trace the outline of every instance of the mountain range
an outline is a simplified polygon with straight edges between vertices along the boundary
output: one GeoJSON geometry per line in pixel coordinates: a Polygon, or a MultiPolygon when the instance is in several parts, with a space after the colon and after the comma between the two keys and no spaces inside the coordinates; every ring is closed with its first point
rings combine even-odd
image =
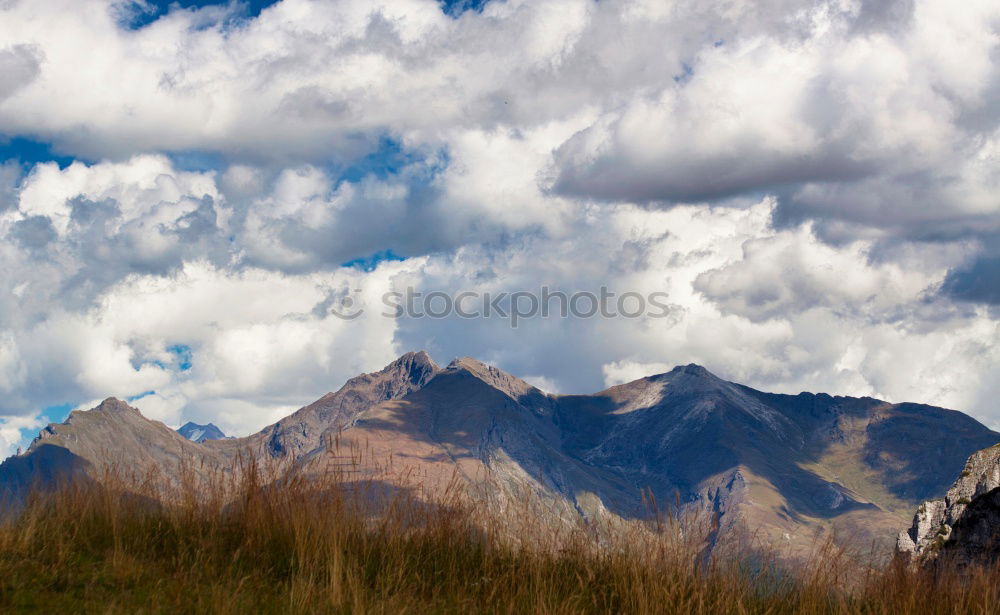
{"type": "Polygon", "coordinates": [[[65,422],[46,426],[25,452],[0,463],[0,490],[15,504],[34,485],[45,485],[66,476],[97,478],[97,468],[111,463],[155,470],[168,477],[179,477],[188,469],[229,471],[244,458],[291,463],[307,475],[339,468],[351,476],[373,478],[403,490],[418,484],[423,496],[444,492],[457,482],[490,500],[536,499],[551,516],[593,519],[607,515],[632,519],[650,516],[652,501],[674,513],[703,512],[715,517],[720,532],[748,529],[761,540],[794,553],[829,535],[841,542],[889,545],[920,502],[943,496],[972,453],[1000,442],[1000,435],[961,412],[919,404],[805,393],[794,395],[771,394],[726,381],[693,363],[589,395],[551,395],[504,371],[466,357],[441,368],[424,352],[406,353],[381,371],[354,377],[341,387],[249,437],[222,439],[189,439],[113,397],[89,411],[73,411],[65,422]]]}

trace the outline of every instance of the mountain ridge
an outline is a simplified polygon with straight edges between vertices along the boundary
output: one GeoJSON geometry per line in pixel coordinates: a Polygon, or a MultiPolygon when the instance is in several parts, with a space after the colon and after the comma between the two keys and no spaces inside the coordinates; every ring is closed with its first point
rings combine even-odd
{"type": "MultiPolygon", "coordinates": [[[[466,356],[441,368],[424,352],[410,352],[376,372],[360,375],[275,423],[245,438],[191,442],[118,400],[106,400],[94,410],[72,413],[65,423],[46,426],[40,439],[78,458],[68,465],[78,474],[114,456],[173,475],[185,463],[228,469],[244,454],[262,461],[285,460],[316,475],[341,462],[337,447],[365,449],[373,458],[353,468],[357,475],[393,483],[384,467],[405,467],[431,495],[455,475],[474,492],[489,498],[515,499],[531,493],[554,518],[614,516],[637,519],[649,514],[644,493],[684,510],[715,515],[726,532],[747,525],[781,546],[800,551],[819,531],[890,542],[918,501],[942,495],[970,453],[1000,441],[1000,436],[963,413],[917,404],[892,404],[874,399],[812,394],[786,395],[763,392],[719,378],[703,367],[689,364],[588,395],[553,395],[495,367],[466,356]],[[118,444],[105,437],[109,425],[97,417],[114,417],[127,434],[118,444]]],[[[20,459],[0,464],[0,485],[12,494],[24,490],[27,477],[53,471],[29,470],[28,465],[54,454],[40,455],[34,443],[20,459]]]]}

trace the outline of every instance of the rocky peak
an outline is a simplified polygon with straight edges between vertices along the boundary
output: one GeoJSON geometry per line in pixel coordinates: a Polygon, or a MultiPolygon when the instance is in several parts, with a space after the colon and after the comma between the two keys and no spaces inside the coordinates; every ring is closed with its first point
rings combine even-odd
{"type": "Polygon", "coordinates": [[[733,385],[717,376],[702,366],[695,364],[674,367],[670,372],[652,377],[656,380],[669,383],[670,388],[676,392],[706,392],[716,390],[729,390],[733,385]]]}
{"type": "Polygon", "coordinates": [[[199,443],[210,440],[220,440],[228,438],[224,432],[212,423],[202,425],[192,422],[188,422],[176,431],[187,439],[199,443]]]}
{"type": "Polygon", "coordinates": [[[680,365],[676,366],[670,373],[681,374],[696,377],[718,379],[717,377],[704,367],[694,363],[682,366],[680,365]]]}
{"type": "Polygon", "coordinates": [[[662,442],[688,440],[693,432],[702,429],[707,423],[741,425],[740,429],[761,429],[782,440],[800,442],[803,436],[779,410],[766,404],[749,388],[721,379],[699,364],[675,366],[671,371],[614,387],[619,413],[645,411],[650,415],[640,420],[648,423],[642,430],[665,430],[662,442]]]}
{"type": "Polygon", "coordinates": [[[378,401],[400,397],[413,390],[419,389],[434,377],[441,370],[425,351],[406,353],[379,371],[361,375],[348,380],[342,388],[334,393],[330,393],[319,401],[335,399],[341,396],[347,391],[358,391],[367,397],[374,393],[374,398],[378,401]]]}
{"type": "Polygon", "coordinates": [[[100,403],[93,411],[101,412],[110,414],[131,413],[140,413],[136,408],[132,407],[125,402],[117,398],[109,397],[100,403]]]}
{"type": "Polygon", "coordinates": [[[450,362],[445,369],[455,371],[460,370],[464,370],[476,375],[482,375],[487,374],[492,371],[500,371],[499,369],[471,357],[459,357],[450,362]]]}
{"type": "MultiPolygon", "coordinates": [[[[138,417],[143,418],[139,410],[129,405],[125,402],[115,397],[109,397],[95,407],[88,410],[74,410],[70,412],[63,424],[66,425],[72,424],[82,416],[99,417],[106,421],[117,421],[127,417],[138,417]]],[[[39,437],[44,437],[53,433],[58,425],[53,423],[42,430],[39,437]]]]}
{"type": "Polygon", "coordinates": [[[761,402],[748,394],[745,388],[718,377],[702,366],[694,364],[679,366],[668,372],[653,378],[664,385],[663,391],[664,397],[688,396],[696,396],[708,400],[724,400],[753,414],[772,414],[770,410],[765,408],[761,402]]]}
{"type": "Polygon", "coordinates": [[[440,369],[425,351],[418,351],[405,353],[382,370],[379,374],[393,376],[408,381],[411,385],[421,386],[428,382],[440,369]]]}
{"type": "Polygon", "coordinates": [[[342,429],[362,412],[383,401],[400,398],[423,387],[441,371],[425,351],[406,353],[379,371],[360,375],[349,380],[339,390],[327,394],[315,402],[300,409],[277,423],[262,430],[256,437],[266,439],[266,449],[271,456],[304,455],[322,446],[324,433],[342,429]]]}

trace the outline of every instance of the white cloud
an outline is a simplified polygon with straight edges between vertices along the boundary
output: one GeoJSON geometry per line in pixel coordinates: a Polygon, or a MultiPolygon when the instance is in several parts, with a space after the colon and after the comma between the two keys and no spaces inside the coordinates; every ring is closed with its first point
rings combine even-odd
{"type": "Polygon", "coordinates": [[[987,309],[964,310],[931,293],[964,249],[911,249],[895,255],[896,261],[880,262],[871,257],[872,242],[859,242],[837,249],[821,242],[806,226],[777,231],[768,225],[771,200],[746,209],[682,207],[664,213],[626,207],[602,212],[560,240],[540,236],[498,251],[467,248],[454,257],[432,259],[418,274],[398,280],[426,292],[432,289],[492,291],[537,290],[543,283],[565,291],[592,290],[606,283],[612,291],[667,292],[671,310],[668,318],[558,318],[526,320],[515,331],[505,319],[401,320],[396,337],[406,347],[428,344],[434,356],[474,355],[496,362],[512,372],[546,377],[560,392],[583,392],[691,362],[701,363],[724,377],[776,392],[825,391],[837,394],[874,395],[893,401],[921,400],[971,411],[984,420],[996,421],[996,409],[979,398],[980,384],[997,371],[988,359],[999,332],[987,309]]]}
{"type": "Polygon", "coordinates": [[[38,415],[35,416],[14,416],[10,417],[0,416],[0,457],[6,458],[8,456],[17,452],[19,444],[23,439],[25,433],[37,430],[46,424],[38,415]]]}
{"type": "Polygon", "coordinates": [[[631,382],[652,375],[666,373],[675,366],[665,363],[641,363],[625,360],[609,362],[601,367],[604,374],[604,384],[609,387],[631,382]]]}

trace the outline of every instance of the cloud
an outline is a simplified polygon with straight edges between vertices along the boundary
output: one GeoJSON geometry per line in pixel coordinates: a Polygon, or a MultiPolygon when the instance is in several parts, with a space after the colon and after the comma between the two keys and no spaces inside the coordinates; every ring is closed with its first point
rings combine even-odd
{"type": "Polygon", "coordinates": [[[998,376],[995,243],[1000,224],[997,164],[1000,120],[999,7],[988,0],[966,2],[959,12],[948,2],[787,0],[765,3],[631,0],[479,3],[461,14],[432,0],[382,2],[283,0],[250,17],[233,5],[171,10],[139,29],[125,28],[112,0],[94,0],[85,11],[69,0],[4,2],[0,27],[10,34],[0,52],[0,132],[79,159],[71,164],[7,162],[0,166],[0,408],[4,446],[46,406],[153,392],[134,402],[151,416],[169,423],[212,420],[231,433],[247,433],[405,351],[426,348],[440,361],[471,354],[559,392],[585,392],[676,364],[701,363],[725,377],[773,391],[814,390],[940,403],[1000,421],[990,396],[998,376]],[[527,319],[514,330],[505,319],[387,319],[379,316],[383,292],[409,287],[424,291],[609,290],[666,293],[667,317],[527,319]],[[336,317],[348,298],[367,311],[355,321],[336,317]],[[367,268],[341,266],[382,255],[398,256],[367,268]]]}
{"type": "Polygon", "coordinates": [[[954,268],[944,281],[942,289],[944,293],[958,300],[995,305],[1000,305],[1000,256],[992,256],[984,255],[966,265],[954,268]]]}
{"type": "MultiPolygon", "coordinates": [[[[151,417],[177,425],[188,419],[214,420],[231,433],[249,433],[289,409],[308,402],[357,373],[378,368],[406,349],[426,348],[443,363],[462,354],[477,356],[559,392],[588,392],[651,368],[698,361],[727,378],[778,391],[820,390],[942,403],[993,416],[978,394],[997,364],[986,358],[998,333],[987,312],[958,309],[930,292],[971,250],[958,246],[944,253],[911,248],[875,254],[871,240],[840,247],[823,243],[806,225],[778,230],[771,226],[774,199],[739,208],[687,206],[661,211],[625,206],[593,209],[586,217],[569,217],[557,231],[534,230],[514,241],[466,246],[432,256],[380,262],[373,270],[333,267],[317,270],[264,268],[236,260],[184,259],[170,272],[122,268],[122,275],[95,289],[91,301],[77,305],[60,298],[31,304],[39,271],[11,280],[9,316],[21,324],[6,331],[0,354],[0,382],[7,391],[3,412],[13,415],[71,399],[98,399],[111,394],[127,398],[155,390],[135,403],[151,417]],[[383,318],[383,294],[391,290],[508,292],[539,289],[543,285],[569,293],[609,287],[612,292],[665,293],[665,318],[531,318],[512,328],[509,319],[383,318]],[[348,296],[365,310],[363,317],[345,321],[335,314],[348,296]],[[186,349],[182,362],[176,348],[186,349]]],[[[271,189],[271,208],[281,210],[282,194],[301,216],[329,186],[317,176],[295,172],[271,189]]],[[[76,202],[96,220],[122,215],[117,205],[76,202]]],[[[71,209],[64,242],[83,222],[71,209]]],[[[59,280],[61,260],[51,258],[43,270],[59,280]]],[[[21,248],[18,257],[36,263],[40,257],[21,248]]],[[[159,212],[133,201],[129,211],[159,212]]]]}
{"type": "Polygon", "coordinates": [[[4,417],[0,416],[0,456],[6,457],[17,452],[18,446],[22,439],[23,432],[37,430],[45,425],[44,421],[38,416],[26,417],[19,416],[11,417],[4,417]]]}
{"type": "Polygon", "coordinates": [[[652,375],[665,373],[675,366],[665,363],[639,363],[631,361],[613,361],[602,366],[605,385],[610,387],[631,382],[652,375]]]}
{"type": "Polygon", "coordinates": [[[30,216],[12,223],[9,238],[15,241],[23,247],[30,250],[41,249],[58,237],[51,220],[45,216],[30,216]]]}
{"type": "MultiPolygon", "coordinates": [[[[213,152],[237,162],[281,170],[306,165],[344,170],[377,152],[388,135],[416,151],[446,152],[449,164],[471,164],[507,141],[530,135],[532,158],[489,159],[492,169],[534,174],[542,186],[574,199],[671,205],[774,193],[780,197],[779,222],[825,222],[819,233],[832,242],[854,227],[925,239],[967,237],[997,230],[996,161],[1000,76],[996,53],[1000,11],[991,1],[972,2],[956,12],[945,2],[843,2],[788,0],[774,4],[676,2],[668,11],[649,2],[570,0],[553,3],[494,2],[452,19],[432,0],[383,3],[283,0],[250,19],[231,20],[227,9],[174,10],[139,31],[122,29],[111,11],[89,11],[83,24],[72,11],[54,11],[58,0],[14,4],[0,17],[18,37],[11,48],[45,57],[40,76],[0,107],[0,131],[44,136],[78,157],[123,159],[146,151],[213,152]],[[122,85],[94,88],[93,82],[122,85]]],[[[447,206],[450,216],[477,207],[495,219],[505,210],[494,202],[485,208],[432,190],[409,198],[447,206]]],[[[440,249],[442,244],[427,240],[421,250],[440,249]]]]}
{"type": "Polygon", "coordinates": [[[558,392],[588,392],[679,364],[699,362],[724,377],[771,391],[797,393],[804,390],[875,396],[894,401],[917,400],[965,409],[995,423],[995,409],[978,398],[979,380],[997,372],[987,359],[1000,332],[988,311],[961,309],[934,292],[953,265],[972,251],[968,246],[914,248],[911,244],[890,254],[877,252],[871,240],[836,248],[823,242],[806,226],[778,230],[768,224],[775,201],[767,199],[751,207],[738,209],[685,206],[661,212],[625,206],[604,210],[574,227],[561,241],[540,234],[500,249],[467,247],[451,257],[433,257],[417,272],[400,272],[395,288],[411,286],[419,291],[538,292],[542,285],[569,293],[607,286],[614,292],[667,293],[667,318],[538,318],[525,320],[514,330],[507,319],[419,318],[400,320],[395,338],[401,347],[426,347],[442,361],[467,353],[494,362],[515,373],[543,375],[558,392]]]}
{"type": "Polygon", "coordinates": [[[561,145],[555,153],[553,187],[560,193],[608,200],[664,203],[718,201],[742,194],[771,192],[781,195],[781,219],[839,221],[906,236],[953,238],[995,232],[1000,204],[995,197],[998,108],[995,103],[1000,75],[996,62],[998,11],[984,3],[970,7],[971,16],[943,10],[941,4],[930,2],[914,7],[906,3],[862,3],[860,10],[838,14],[822,3],[813,7],[809,31],[803,38],[755,37],[703,48],[690,61],[690,70],[679,83],[663,84],[602,116],[599,120],[561,145]],[[965,62],[950,52],[934,58],[925,52],[937,41],[952,39],[961,33],[965,62]],[[866,24],[861,32],[851,32],[850,25],[866,24]],[[871,31],[879,23],[890,31],[871,31]]]}
{"type": "Polygon", "coordinates": [[[730,313],[742,315],[753,321],[783,318],[820,307],[845,315],[852,313],[878,321],[897,318],[900,306],[919,302],[923,297],[933,294],[944,265],[939,254],[932,262],[919,263],[912,260],[904,264],[896,262],[872,263],[868,253],[871,243],[862,241],[835,248],[821,242],[807,225],[794,230],[745,240],[742,258],[721,268],[705,272],[695,279],[694,288],[730,313]]]}
{"type": "MultiPolygon", "coordinates": [[[[124,398],[155,390],[156,395],[135,402],[157,419],[176,423],[187,404],[236,403],[286,406],[305,402],[358,373],[379,367],[396,357],[392,342],[393,322],[378,320],[354,324],[328,313],[316,315],[312,309],[332,288],[356,286],[354,279],[364,274],[371,286],[391,262],[368,274],[347,268],[334,275],[292,276],[252,269],[236,275],[204,263],[191,263],[171,276],[133,275],[108,289],[90,310],[76,314],[54,309],[45,320],[7,335],[0,347],[0,384],[7,390],[1,412],[12,414],[73,399],[97,399],[112,395],[124,398]],[[190,366],[182,366],[172,349],[181,344],[191,350],[190,366]]],[[[259,424],[231,419],[227,426],[245,432],[259,424]]]]}

